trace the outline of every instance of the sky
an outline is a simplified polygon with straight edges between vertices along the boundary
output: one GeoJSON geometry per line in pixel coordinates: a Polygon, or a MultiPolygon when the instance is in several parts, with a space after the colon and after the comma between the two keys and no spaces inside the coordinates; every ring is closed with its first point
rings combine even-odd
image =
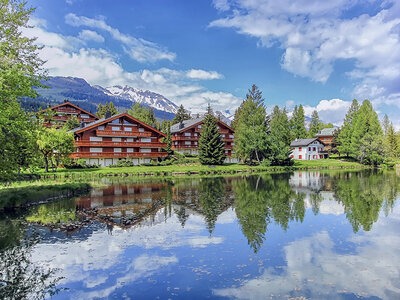
{"type": "Polygon", "coordinates": [[[400,1],[396,0],[212,0],[193,1],[181,0],[28,0],[28,6],[37,8],[30,19],[31,28],[23,31],[28,37],[37,37],[37,43],[44,46],[39,55],[47,61],[45,66],[51,76],[71,76],[83,78],[91,84],[106,87],[117,85],[127,85],[160,93],[178,105],[182,104],[193,112],[204,111],[209,102],[215,110],[233,113],[243,100],[252,84],[256,84],[262,92],[266,105],[270,110],[274,105],[285,106],[290,110],[296,105],[303,105],[308,116],[316,109],[323,121],[340,125],[352,99],[371,100],[381,119],[385,113],[400,130],[400,1]]]}

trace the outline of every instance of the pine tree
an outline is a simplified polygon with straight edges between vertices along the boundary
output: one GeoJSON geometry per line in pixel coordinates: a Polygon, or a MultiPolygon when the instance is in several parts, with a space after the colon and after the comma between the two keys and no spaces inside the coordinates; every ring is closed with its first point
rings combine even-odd
{"type": "Polygon", "coordinates": [[[239,116],[235,128],[235,151],[238,158],[249,163],[256,159],[259,164],[260,162],[270,155],[270,137],[268,133],[269,126],[261,91],[258,90],[257,86],[253,85],[246,96],[246,100],[242,103],[239,116]]]}
{"type": "Polygon", "coordinates": [[[151,126],[156,127],[158,126],[157,121],[154,114],[154,110],[152,107],[148,107],[144,106],[139,103],[134,103],[131,108],[131,109],[126,112],[135,118],[151,126]]]}
{"type": "Polygon", "coordinates": [[[183,106],[184,105],[180,105],[175,116],[172,121],[172,125],[179,123],[182,121],[189,120],[191,118],[189,113],[187,112],[183,106]]]}
{"type": "Polygon", "coordinates": [[[342,154],[346,154],[346,156],[349,156],[351,151],[351,141],[353,129],[353,121],[355,118],[359,109],[359,105],[358,100],[354,99],[345,117],[344,122],[337,139],[337,144],[338,144],[337,148],[338,152],[342,154]]]}
{"type": "Polygon", "coordinates": [[[243,100],[241,104],[235,111],[234,117],[231,123],[231,127],[235,130],[236,129],[239,118],[242,108],[243,104],[244,106],[244,102],[243,100]]]}
{"type": "Polygon", "coordinates": [[[377,164],[381,162],[384,151],[383,132],[378,117],[369,100],[364,100],[353,121],[353,125],[351,139],[350,155],[363,163],[370,164],[377,164]]]}
{"type": "Polygon", "coordinates": [[[169,125],[166,129],[166,137],[164,138],[165,142],[167,145],[165,149],[168,154],[169,155],[173,153],[172,148],[172,139],[170,127],[169,125]]]}
{"type": "Polygon", "coordinates": [[[400,143],[398,134],[395,133],[394,127],[392,123],[390,123],[388,127],[386,132],[385,139],[386,152],[388,156],[394,158],[398,158],[400,155],[400,143]]]}
{"type": "Polygon", "coordinates": [[[292,117],[290,121],[292,134],[292,139],[302,139],[307,137],[307,131],[305,127],[305,119],[304,110],[302,105],[298,106],[300,107],[295,106],[292,117]]]}
{"type": "Polygon", "coordinates": [[[106,102],[103,106],[100,102],[97,108],[97,110],[96,115],[100,118],[105,118],[106,112],[110,112],[111,116],[118,114],[118,112],[114,105],[112,101],[108,102],[110,103],[106,102]]]}
{"type": "Polygon", "coordinates": [[[221,138],[217,121],[209,107],[208,111],[203,121],[199,141],[199,159],[202,165],[220,165],[224,163],[225,157],[224,143],[221,138]]]}
{"type": "Polygon", "coordinates": [[[391,124],[391,123],[388,116],[386,115],[388,114],[385,114],[382,122],[382,128],[385,136],[387,135],[389,128],[391,124]]]}
{"type": "Polygon", "coordinates": [[[271,150],[271,154],[269,158],[271,165],[291,165],[291,159],[289,158],[291,150],[290,146],[291,140],[291,136],[288,117],[285,109],[280,110],[278,106],[275,106],[271,115],[270,126],[271,150]]]}
{"type": "Polygon", "coordinates": [[[324,127],[322,123],[319,118],[318,112],[315,109],[312,114],[311,119],[310,125],[308,133],[308,137],[311,138],[315,137],[316,134],[324,127]]]}

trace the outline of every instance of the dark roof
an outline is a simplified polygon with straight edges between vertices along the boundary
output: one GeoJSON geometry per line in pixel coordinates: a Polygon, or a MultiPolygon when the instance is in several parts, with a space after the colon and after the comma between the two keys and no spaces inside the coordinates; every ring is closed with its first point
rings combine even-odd
{"type": "Polygon", "coordinates": [[[40,113],[48,110],[52,110],[62,106],[66,106],[68,105],[73,107],[93,117],[94,118],[98,119],[99,118],[95,115],[83,109],[76,105],[75,105],[68,101],[67,101],[58,105],[44,109],[36,113],[40,113]]]}
{"type": "Polygon", "coordinates": [[[197,124],[198,123],[202,122],[204,119],[204,117],[200,117],[202,118],[191,119],[183,121],[183,125],[181,128],[181,123],[178,123],[171,126],[171,133],[176,133],[181,131],[187,128],[197,124]]]}
{"type": "Polygon", "coordinates": [[[318,140],[321,144],[325,144],[322,142],[317,138],[311,138],[309,139],[297,139],[290,144],[291,147],[306,146],[307,146],[316,140],[318,140]]]}
{"type": "Polygon", "coordinates": [[[334,130],[335,132],[336,128],[325,128],[321,130],[316,134],[316,137],[321,136],[333,136],[334,134],[334,130]]]}

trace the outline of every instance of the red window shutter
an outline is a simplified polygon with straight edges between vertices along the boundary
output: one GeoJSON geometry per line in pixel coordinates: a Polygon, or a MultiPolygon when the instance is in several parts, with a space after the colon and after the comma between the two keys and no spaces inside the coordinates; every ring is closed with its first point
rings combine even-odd
{"type": "Polygon", "coordinates": [[[299,155],[299,159],[302,159],[302,155],[299,155]]]}
{"type": "Polygon", "coordinates": [[[313,151],[316,151],[316,147],[313,147],[313,151]]]}

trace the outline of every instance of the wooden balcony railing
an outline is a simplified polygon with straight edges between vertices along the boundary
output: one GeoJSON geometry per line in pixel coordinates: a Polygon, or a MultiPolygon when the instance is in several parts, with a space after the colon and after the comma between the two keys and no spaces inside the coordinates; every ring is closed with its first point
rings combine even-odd
{"type": "Polygon", "coordinates": [[[112,141],[76,141],[74,146],[80,147],[84,146],[91,147],[131,147],[131,148],[136,147],[142,147],[159,148],[163,148],[167,146],[166,143],[154,142],[155,143],[149,142],[151,143],[139,142],[126,142],[120,141],[122,142],[112,141]]]}
{"type": "Polygon", "coordinates": [[[58,109],[55,109],[56,113],[64,113],[77,114],[81,112],[75,109],[60,108],[56,108],[58,109]]]}
{"type": "Polygon", "coordinates": [[[198,145],[173,145],[172,148],[175,149],[179,149],[183,148],[188,149],[197,149],[198,147],[198,145]]]}
{"type": "Polygon", "coordinates": [[[176,137],[172,137],[172,141],[188,140],[198,140],[199,138],[199,136],[195,137],[197,136],[178,136],[176,137]]]}
{"type": "Polygon", "coordinates": [[[147,132],[129,131],[121,131],[103,130],[96,130],[97,137],[98,136],[116,136],[127,137],[125,136],[134,137],[151,137],[151,132],[147,132]]]}
{"type": "Polygon", "coordinates": [[[148,153],[136,152],[131,153],[123,152],[99,152],[101,153],[93,152],[75,152],[70,155],[70,157],[75,158],[123,158],[148,157],[152,158],[161,157],[166,157],[168,154],[165,152],[152,152],[148,153]]]}

